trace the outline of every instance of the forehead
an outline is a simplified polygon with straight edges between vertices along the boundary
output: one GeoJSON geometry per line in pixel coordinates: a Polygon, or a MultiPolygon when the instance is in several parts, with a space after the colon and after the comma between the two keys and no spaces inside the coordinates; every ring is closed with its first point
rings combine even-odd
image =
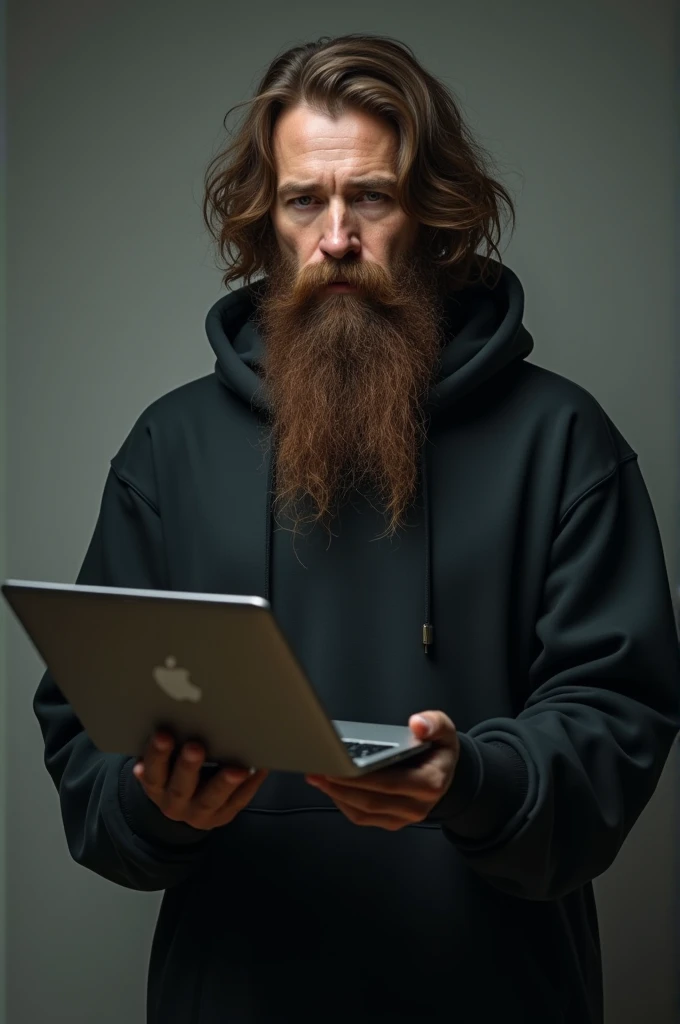
{"type": "Polygon", "coordinates": [[[388,122],[362,111],[352,110],[334,118],[305,106],[298,106],[282,112],[275,126],[272,141],[280,185],[287,178],[298,177],[327,176],[330,172],[341,176],[380,170],[394,172],[398,148],[397,132],[388,122]]]}

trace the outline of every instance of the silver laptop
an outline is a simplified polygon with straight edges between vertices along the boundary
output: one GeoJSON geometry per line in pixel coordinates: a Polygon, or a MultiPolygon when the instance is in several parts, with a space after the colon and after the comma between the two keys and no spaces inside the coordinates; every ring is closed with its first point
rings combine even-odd
{"type": "Polygon", "coordinates": [[[204,743],[207,765],[230,764],[253,768],[352,777],[422,754],[433,744],[418,740],[407,726],[331,720],[276,621],[268,601],[257,596],[221,595],[15,580],[6,580],[0,589],[89,736],[99,751],[142,757],[150,736],[157,727],[171,731],[178,746],[191,739],[204,743]]]}

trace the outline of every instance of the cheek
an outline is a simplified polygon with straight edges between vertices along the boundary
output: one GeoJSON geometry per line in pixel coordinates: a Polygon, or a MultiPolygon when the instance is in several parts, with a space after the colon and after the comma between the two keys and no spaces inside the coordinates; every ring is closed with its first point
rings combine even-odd
{"type": "Polygon", "coordinates": [[[410,222],[405,222],[402,216],[375,226],[376,230],[367,235],[364,240],[364,248],[370,251],[372,257],[385,266],[392,266],[395,260],[413,246],[413,238],[414,228],[410,222]]]}
{"type": "Polygon", "coordinates": [[[300,227],[291,227],[290,223],[282,223],[272,218],[275,233],[280,249],[288,256],[302,264],[308,256],[308,250],[313,247],[309,241],[307,232],[300,227]]]}
{"type": "Polygon", "coordinates": [[[412,248],[415,243],[418,232],[418,225],[410,219],[406,219],[402,217],[394,229],[394,251],[400,253],[412,248]]]}

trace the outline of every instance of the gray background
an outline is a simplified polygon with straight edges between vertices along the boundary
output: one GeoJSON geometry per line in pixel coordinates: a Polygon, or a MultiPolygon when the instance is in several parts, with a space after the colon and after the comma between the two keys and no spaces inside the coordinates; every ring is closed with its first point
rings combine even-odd
{"type": "MultiPolygon", "coordinates": [[[[502,256],[521,278],[526,292],[526,323],[536,341],[531,360],[576,380],[595,395],[635,449],[659,520],[671,579],[677,581],[678,464],[674,330],[674,12],[671,2],[600,2],[444,4],[345,3],[332,12],[323,5],[87,0],[11,0],[8,19],[7,324],[3,342],[7,427],[3,465],[2,576],[73,581],[94,526],[109,461],[142,409],[163,392],[213,369],[202,318],[222,290],[200,214],[203,171],[223,139],[222,119],[229,106],[249,95],[266,65],[284,47],[326,34],[359,31],[388,33],[409,43],[426,65],[451,86],[480,142],[491,152],[518,205],[518,230],[502,256]]],[[[7,1021],[11,1024],[142,1024],[148,952],[160,896],[118,888],[72,863],[65,845],[56,793],[44,768],[42,741],[30,704],[43,666],[16,624],[2,609],[8,652],[0,703],[6,785],[7,1021]]],[[[676,760],[673,756],[655,797],[609,872],[597,882],[610,1024],[677,1021],[674,856],[676,760]]]]}

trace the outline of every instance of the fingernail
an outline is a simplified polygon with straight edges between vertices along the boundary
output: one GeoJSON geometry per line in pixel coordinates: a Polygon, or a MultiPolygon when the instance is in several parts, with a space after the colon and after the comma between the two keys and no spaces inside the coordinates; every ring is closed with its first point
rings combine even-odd
{"type": "Polygon", "coordinates": [[[424,725],[426,729],[425,735],[430,735],[432,731],[432,725],[430,721],[422,716],[418,715],[417,714],[416,719],[424,725]]]}

